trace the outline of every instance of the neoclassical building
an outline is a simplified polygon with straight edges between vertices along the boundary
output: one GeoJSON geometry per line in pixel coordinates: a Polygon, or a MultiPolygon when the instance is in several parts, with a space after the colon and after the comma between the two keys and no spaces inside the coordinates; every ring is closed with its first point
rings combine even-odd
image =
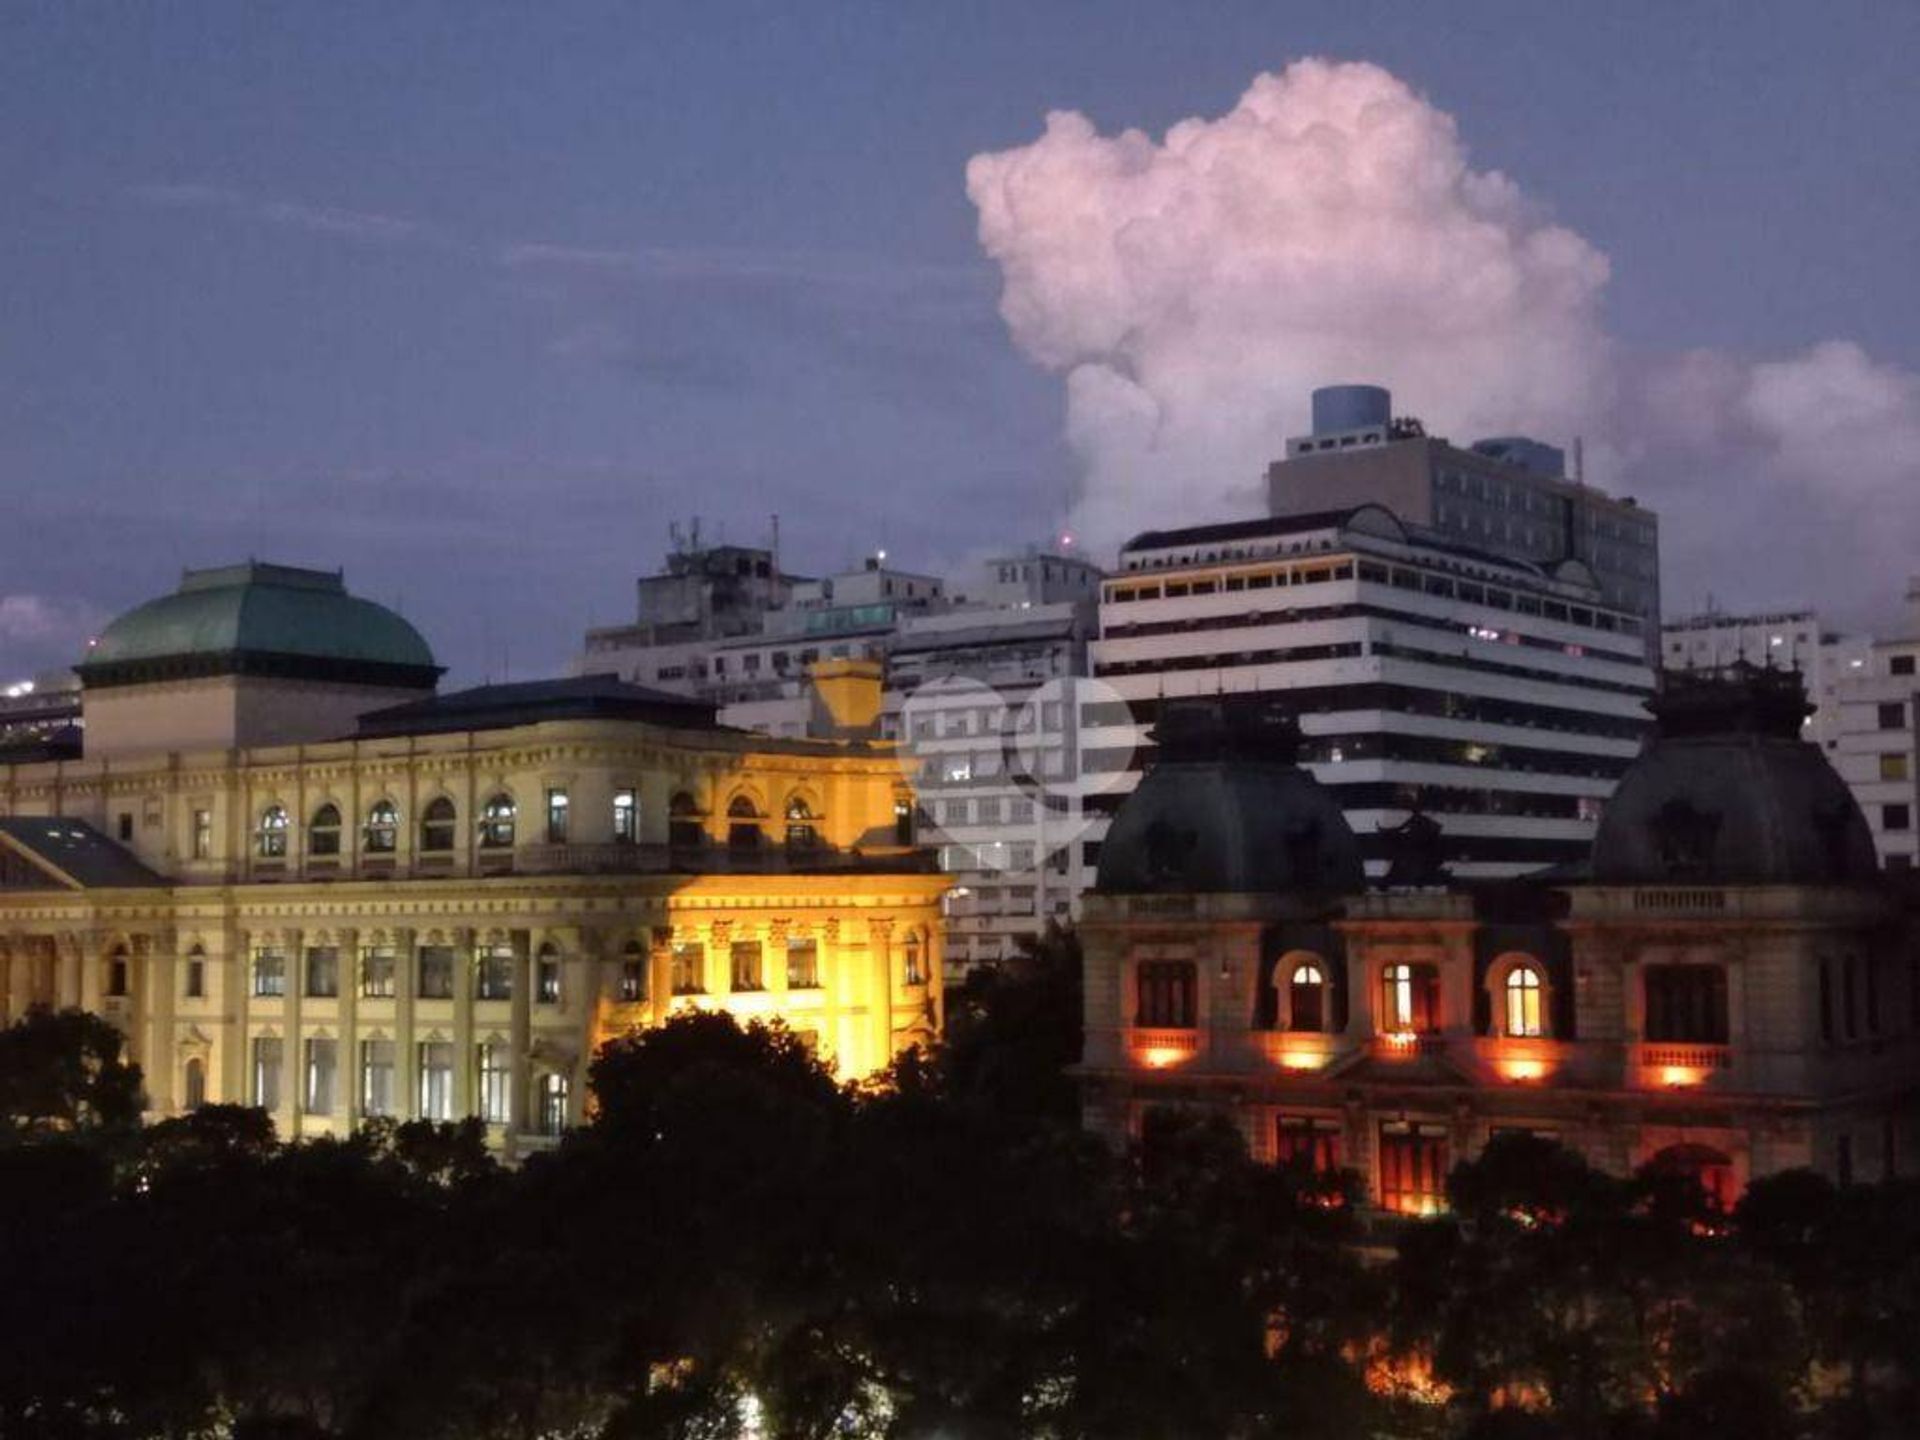
{"type": "MultiPolygon", "coordinates": [[[[435,694],[439,671],[419,634],[394,612],[349,595],[337,574],[254,564],[188,574],[179,590],[115,620],[83,663],[84,752],[0,768],[0,1005],[9,1019],[38,1004],[83,1006],[125,1029],[156,1115],[215,1100],[264,1105],[287,1136],[342,1131],[371,1116],[484,1119],[507,1151],[536,1145],[582,1115],[586,1066],[602,1038],[691,1006],[785,1020],[848,1077],[869,1073],[940,1028],[941,877],[913,842],[913,805],[889,746],[855,740],[773,740],[717,726],[711,706],[597,676],[435,694]]],[[[856,706],[865,676],[841,675],[822,694],[856,706]]]]}
{"type": "Polygon", "coordinates": [[[1233,1117],[1254,1153],[1276,1162],[1359,1170],[1381,1210],[1424,1214],[1444,1206],[1446,1173],[1503,1129],[1551,1135],[1615,1174],[1654,1160],[1688,1169],[1728,1203],[1752,1177],[1804,1165],[1845,1180],[1912,1172],[1920,1081],[1920,933],[1913,905],[1876,872],[1871,838],[1853,800],[1818,748],[1798,738],[1807,707],[1796,675],[1745,668],[1729,675],[1672,675],[1652,709],[1658,732],[1608,803],[1589,863],[1520,881],[1447,883],[1432,821],[1417,814],[1397,834],[1395,871],[1379,889],[1366,885],[1355,839],[1333,797],[1292,761],[1297,732],[1285,716],[1202,703],[1164,717],[1159,762],[1117,815],[1081,925],[1086,959],[1086,1087],[1089,1123],[1115,1138],[1146,1135],[1168,1109],[1209,1108],[1233,1117]]]}

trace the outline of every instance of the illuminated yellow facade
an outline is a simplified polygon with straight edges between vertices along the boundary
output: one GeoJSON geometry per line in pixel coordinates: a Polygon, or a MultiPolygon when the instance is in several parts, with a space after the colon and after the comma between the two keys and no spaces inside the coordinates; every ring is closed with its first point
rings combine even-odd
{"type": "MultiPolygon", "coordinates": [[[[119,740],[109,754],[0,766],[0,1011],[10,1020],[35,1004],[83,1006],[125,1030],[157,1116],[209,1101],[263,1104],[286,1136],[346,1131],[368,1117],[482,1118],[505,1150],[533,1147],[584,1113],[586,1065],[605,1037],[695,1007],[787,1021],[846,1077],[867,1075],[940,1030],[940,901],[946,882],[911,843],[911,801],[888,746],[858,742],[776,741],[716,727],[702,708],[591,677],[432,698],[414,687],[399,706],[363,718],[353,739],[215,749],[149,749],[119,740]]],[[[225,676],[141,676],[111,687],[120,712],[136,687],[153,691],[154,734],[166,735],[166,693],[225,676]]]]}

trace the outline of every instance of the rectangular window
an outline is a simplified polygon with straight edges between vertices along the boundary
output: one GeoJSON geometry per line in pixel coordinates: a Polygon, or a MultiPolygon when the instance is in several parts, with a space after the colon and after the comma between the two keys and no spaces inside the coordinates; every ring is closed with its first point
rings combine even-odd
{"type": "Polygon", "coordinates": [[[192,857],[197,860],[211,859],[213,830],[212,823],[212,812],[207,809],[195,809],[192,813],[192,857]]]}
{"type": "Polygon", "coordinates": [[[453,995],[454,953],[450,946],[421,946],[418,955],[418,977],[417,996],[424,999],[451,999],[453,995]]]}
{"type": "Polygon", "coordinates": [[[681,942],[673,945],[671,952],[671,989],[677,995],[702,993],[704,989],[704,946],[698,942],[681,942]]]}
{"type": "Polygon", "coordinates": [[[428,1041],[418,1043],[419,1117],[433,1122],[452,1120],[453,1047],[450,1042],[428,1041]]]}
{"type": "Polygon", "coordinates": [[[1889,673],[1895,676],[1913,676],[1916,672],[1916,656],[1911,654],[1891,656],[1889,663],[1889,673]]]}
{"type": "Polygon", "coordinates": [[[252,1047],[252,1097],[254,1105],[269,1110],[277,1109],[280,1105],[283,1058],[283,1040],[278,1037],[261,1036],[254,1039],[252,1047]]]}
{"type": "Polygon", "coordinates": [[[130,812],[121,812],[118,817],[118,839],[124,843],[131,843],[134,837],[134,815],[130,812]]]}
{"type": "Polygon", "coordinates": [[[186,962],[184,982],[184,995],[189,998],[202,998],[205,994],[205,979],[206,963],[204,957],[196,951],[190,954],[186,962]]]}
{"type": "Polygon", "coordinates": [[[337,1053],[337,1042],[333,1038],[313,1037],[306,1041],[305,1091],[304,1108],[308,1113],[319,1114],[331,1113],[335,1104],[337,1053]]]}
{"type": "Polygon", "coordinates": [[[272,948],[264,948],[256,951],[253,968],[253,994],[257,997],[282,998],[286,993],[286,957],[284,951],[272,948]]]}
{"type": "Polygon", "coordinates": [[[630,788],[615,790],[613,801],[613,826],[615,843],[636,844],[639,838],[639,813],[637,792],[630,788]]]}
{"type": "Polygon", "coordinates": [[[1882,806],[1882,828],[1887,831],[1905,831],[1912,828],[1911,805],[1904,803],[1890,803],[1882,806]]]}
{"type": "Polygon", "coordinates": [[[1196,968],[1192,962],[1153,961],[1140,963],[1137,976],[1137,1025],[1146,1028],[1193,1028],[1197,1017],[1197,989],[1196,968]]]}
{"type": "Polygon", "coordinates": [[[546,795],[547,799],[547,841],[551,844],[564,844],[568,841],[569,799],[565,789],[547,789],[546,795]]]}
{"type": "Polygon", "coordinates": [[[1883,730],[1897,730],[1904,729],[1906,725],[1906,708],[1904,702],[1891,702],[1878,705],[1878,727],[1883,730]]]}
{"type": "Polygon", "coordinates": [[[475,998],[484,1001],[503,1001],[512,999],[515,962],[514,952],[510,946],[487,946],[478,958],[476,977],[475,998]]]}
{"type": "Polygon", "coordinates": [[[647,963],[644,956],[630,954],[622,960],[619,984],[619,998],[622,1003],[636,1003],[644,1001],[647,997],[648,985],[647,963]]]}
{"type": "Polygon", "coordinates": [[[1431,965],[1398,963],[1386,966],[1382,972],[1382,990],[1379,1028],[1382,1033],[1417,1034],[1438,1033],[1441,1024],[1439,994],[1440,988],[1437,968],[1431,965]]]}
{"type": "Polygon", "coordinates": [[[562,997],[561,962],[557,953],[544,948],[536,960],[536,999],[540,1004],[559,1004],[562,997]]]}
{"type": "Polygon", "coordinates": [[[1327,1175],[1339,1170],[1339,1145],[1340,1123],[1335,1120],[1313,1117],[1281,1115],[1276,1118],[1275,1161],[1281,1167],[1296,1167],[1314,1174],[1327,1175]]]}
{"type": "Polygon", "coordinates": [[[491,1124],[507,1124],[510,1120],[511,1075],[508,1046],[497,1043],[482,1043],[477,1048],[477,1089],[480,1119],[491,1124]]]}
{"type": "Polygon", "coordinates": [[[372,1118],[394,1115],[396,1050],[394,1041],[386,1039],[370,1039],[361,1042],[361,1105],[363,1114],[372,1118]]]}
{"type": "Polygon", "coordinates": [[[1446,1130],[1444,1126],[1406,1122],[1386,1122],[1380,1130],[1378,1190],[1382,1207],[1401,1214],[1432,1215],[1444,1210],[1447,1163],[1446,1130]]]}
{"type": "Polygon", "coordinates": [[[362,960],[360,993],[363,998],[394,998],[397,992],[397,957],[394,948],[386,946],[369,947],[363,954],[362,960]]]}
{"type": "Polygon", "coordinates": [[[305,995],[315,998],[333,998],[339,994],[338,949],[333,947],[316,947],[308,950],[306,956],[306,976],[305,995]]]}
{"type": "Polygon", "coordinates": [[[1909,775],[1908,757],[1903,751],[1893,753],[1884,753],[1879,756],[1879,778],[1883,781],[1905,781],[1909,775]]]}
{"type": "Polygon", "coordinates": [[[1643,976],[1645,1007],[1645,1038],[1650,1041],[1668,1043],[1726,1044],[1728,1036],[1726,977],[1722,967],[1706,965],[1657,965],[1647,967],[1643,976]]]}
{"type": "Polygon", "coordinates": [[[790,990],[818,988],[820,982],[819,975],[817,942],[810,938],[788,940],[787,947],[787,985],[790,990]]]}
{"type": "Polygon", "coordinates": [[[762,977],[762,947],[758,940],[734,941],[731,946],[731,989],[736,992],[761,990],[763,986],[762,977]]]}

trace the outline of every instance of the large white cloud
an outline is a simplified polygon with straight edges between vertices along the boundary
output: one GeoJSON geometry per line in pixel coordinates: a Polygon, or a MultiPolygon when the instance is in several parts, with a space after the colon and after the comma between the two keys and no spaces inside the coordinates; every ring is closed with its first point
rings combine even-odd
{"type": "MultiPolygon", "coordinates": [[[[1068,436],[1085,468],[1076,522],[1087,544],[1109,548],[1140,526],[1258,511],[1263,468],[1306,423],[1311,388],[1362,379],[1390,385],[1398,406],[1458,440],[1519,430],[1562,443],[1585,433],[1596,461],[1591,478],[1633,489],[1684,525],[1711,521],[1710,533],[1665,534],[1688,579],[1718,554],[1747,565],[1751,548],[1720,537],[1752,508],[1728,511],[1721,485],[1739,480],[1801,525],[1804,553],[1770,578],[1804,588],[1820,577],[1815,561],[1854,541],[1854,506],[1912,491],[1920,458],[1920,381],[1838,341],[1794,359],[1758,365],[1708,353],[1626,361],[1609,341],[1599,314],[1609,263],[1590,242],[1553,221],[1502,174],[1472,169],[1452,120],[1379,66],[1306,60],[1258,78],[1226,115],[1180,122],[1158,142],[1136,130],[1104,137],[1079,113],[1053,112],[1034,143],[972,158],[966,174],[984,248],[1003,270],[1002,314],[1021,350],[1065,379],[1068,436]]],[[[1885,597],[1900,574],[1901,546],[1920,543],[1920,501],[1863,532],[1884,572],[1873,577],[1885,597]]],[[[1857,574],[1844,594],[1751,595],[1751,600],[1826,599],[1845,608],[1868,599],[1857,574]]]]}

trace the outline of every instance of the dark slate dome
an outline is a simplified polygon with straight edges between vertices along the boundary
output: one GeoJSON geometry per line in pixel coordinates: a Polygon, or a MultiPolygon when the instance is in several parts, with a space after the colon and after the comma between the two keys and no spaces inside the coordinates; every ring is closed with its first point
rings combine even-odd
{"type": "Polygon", "coordinates": [[[1653,740],[1626,772],[1604,811],[1593,850],[1592,877],[1601,884],[1839,884],[1872,882],[1878,871],[1871,833],[1855,799],[1817,746],[1800,738],[1800,727],[1811,711],[1798,673],[1739,664],[1719,672],[1668,672],[1660,695],[1648,703],[1658,723],[1653,740]]]}
{"type": "Polygon", "coordinates": [[[1241,703],[1168,701],[1154,735],[1159,752],[1137,789],[1120,806],[1099,853],[1097,889],[1105,893],[1186,893],[1357,892],[1365,887],[1364,871],[1357,842],[1335,798],[1296,763],[1299,733],[1291,718],[1270,707],[1241,703]]]}

